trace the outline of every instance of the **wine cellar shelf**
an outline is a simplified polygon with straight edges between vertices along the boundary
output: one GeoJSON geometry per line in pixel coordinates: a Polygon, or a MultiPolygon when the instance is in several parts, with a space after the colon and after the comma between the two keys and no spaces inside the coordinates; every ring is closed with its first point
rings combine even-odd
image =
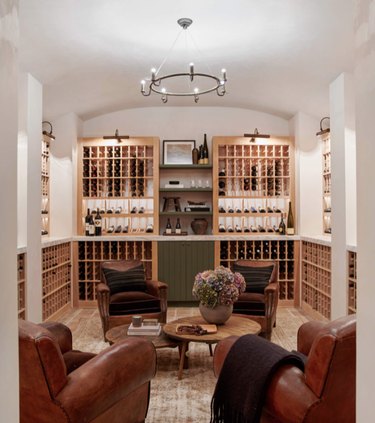
{"type": "Polygon", "coordinates": [[[357,253],[352,251],[347,251],[348,276],[348,314],[352,314],[356,313],[357,307],[357,253]]]}
{"type": "Polygon", "coordinates": [[[42,307],[43,321],[50,318],[62,309],[71,303],[71,243],[69,242],[43,248],[42,251],[42,283],[43,295],[42,299],[43,303],[42,307]]]}
{"type": "Polygon", "coordinates": [[[182,233],[189,234],[194,234],[191,224],[194,219],[199,218],[207,220],[207,227],[206,234],[212,233],[212,165],[160,165],[160,181],[159,186],[160,206],[160,210],[159,214],[160,218],[160,234],[164,234],[168,220],[170,220],[172,233],[174,233],[178,218],[179,219],[182,233]],[[171,181],[179,184],[170,184],[171,181]]]}
{"type": "Polygon", "coordinates": [[[41,164],[41,235],[49,235],[49,215],[50,211],[49,196],[49,188],[50,180],[49,171],[50,143],[50,139],[47,135],[43,135],[42,141],[41,164]]]}
{"type": "Polygon", "coordinates": [[[330,319],[331,315],[331,247],[306,241],[302,241],[302,267],[301,271],[302,295],[302,308],[315,317],[323,320],[330,319]]]}
{"type": "Polygon", "coordinates": [[[330,132],[321,135],[322,145],[322,159],[323,189],[323,231],[327,234],[331,234],[331,157],[330,136],[330,132]]]}
{"type": "Polygon", "coordinates": [[[157,217],[158,203],[157,189],[159,169],[159,139],[151,137],[144,138],[132,138],[128,140],[123,140],[120,145],[116,140],[106,141],[102,139],[86,138],[80,140],[78,177],[78,218],[77,227],[79,235],[85,234],[85,216],[88,208],[92,212],[100,211],[102,234],[124,235],[128,234],[135,235],[147,233],[158,234],[158,221],[157,217]]]}
{"type": "Polygon", "coordinates": [[[287,137],[272,138],[265,140],[258,139],[251,144],[248,138],[222,137],[213,137],[213,195],[214,201],[213,234],[227,232],[233,233],[244,232],[250,233],[257,232],[274,234],[279,232],[279,226],[282,214],[286,215],[290,200],[293,204],[294,194],[294,147],[291,139],[287,137]]]}
{"type": "Polygon", "coordinates": [[[78,281],[78,305],[85,306],[96,305],[96,286],[100,281],[100,263],[105,260],[141,260],[144,264],[147,279],[153,279],[153,262],[156,263],[153,259],[153,242],[149,241],[79,241],[75,246],[75,253],[78,257],[77,263],[76,276],[75,280],[78,281]]]}
{"type": "Polygon", "coordinates": [[[18,271],[17,275],[18,291],[18,317],[21,319],[26,319],[26,253],[21,253],[17,255],[17,265],[18,271]]]}
{"type": "Polygon", "coordinates": [[[219,256],[220,254],[220,264],[226,267],[233,268],[233,263],[237,260],[241,259],[258,260],[276,260],[278,264],[279,299],[286,300],[297,305],[298,293],[296,293],[296,288],[298,281],[298,255],[299,245],[298,241],[288,240],[257,240],[235,241],[229,240],[227,241],[220,241],[219,256]]]}

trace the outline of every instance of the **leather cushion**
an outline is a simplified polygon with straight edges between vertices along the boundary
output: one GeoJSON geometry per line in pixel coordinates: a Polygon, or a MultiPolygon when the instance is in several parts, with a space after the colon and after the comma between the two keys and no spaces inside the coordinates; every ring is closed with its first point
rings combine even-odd
{"type": "Polygon", "coordinates": [[[120,292],[129,291],[146,291],[146,287],[145,274],[144,268],[142,264],[139,265],[124,271],[120,271],[115,269],[110,269],[104,268],[103,270],[106,280],[107,284],[110,289],[111,294],[115,294],[120,292]]]}
{"type": "Polygon", "coordinates": [[[274,265],[258,267],[242,266],[234,262],[234,266],[233,270],[240,273],[244,277],[246,284],[246,292],[263,293],[265,288],[269,283],[274,267],[274,265]]]}
{"type": "Polygon", "coordinates": [[[146,313],[157,313],[161,312],[160,303],[160,299],[144,292],[138,292],[124,292],[115,294],[110,297],[109,312],[110,316],[119,315],[139,314],[146,313]]]}
{"type": "Polygon", "coordinates": [[[246,292],[241,294],[238,300],[234,303],[233,308],[233,312],[235,313],[248,315],[263,316],[265,315],[265,297],[263,294],[255,293],[250,293],[246,292]]]}

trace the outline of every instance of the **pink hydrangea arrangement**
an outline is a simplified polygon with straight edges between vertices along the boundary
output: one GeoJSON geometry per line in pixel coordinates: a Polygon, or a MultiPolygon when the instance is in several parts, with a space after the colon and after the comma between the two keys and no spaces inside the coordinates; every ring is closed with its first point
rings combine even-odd
{"type": "Polygon", "coordinates": [[[207,270],[196,274],[192,292],[195,297],[200,300],[201,304],[211,308],[213,308],[219,305],[230,305],[237,301],[241,293],[245,291],[246,287],[245,281],[242,275],[236,272],[232,272],[230,269],[220,265],[213,270],[207,270]]]}

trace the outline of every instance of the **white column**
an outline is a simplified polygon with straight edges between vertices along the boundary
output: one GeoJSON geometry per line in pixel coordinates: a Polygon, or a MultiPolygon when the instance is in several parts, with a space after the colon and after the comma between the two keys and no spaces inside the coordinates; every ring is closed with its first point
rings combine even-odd
{"type": "Polygon", "coordinates": [[[347,217],[346,208],[347,202],[346,183],[346,144],[351,141],[355,130],[353,78],[351,75],[343,73],[330,85],[330,117],[331,139],[331,163],[332,183],[331,192],[332,198],[331,202],[332,206],[332,232],[331,255],[332,253],[331,266],[331,296],[332,300],[331,307],[331,318],[335,319],[347,314],[346,249],[347,251],[347,217]]]}
{"type": "Polygon", "coordinates": [[[76,160],[77,140],[81,133],[82,122],[74,113],[70,113],[52,121],[53,133],[57,138],[51,141],[50,146],[51,155],[50,160],[50,177],[53,182],[50,186],[50,227],[52,236],[63,237],[69,237],[76,233],[76,221],[77,197],[76,184],[77,178],[76,173],[77,165],[76,160]]]}
{"type": "Polygon", "coordinates": [[[357,243],[358,267],[357,330],[357,422],[370,422],[375,414],[375,403],[374,399],[375,385],[375,363],[374,359],[375,343],[375,313],[374,252],[375,228],[374,221],[375,199],[374,185],[375,179],[375,144],[374,140],[375,128],[374,112],[375,108],[375,25],[375,0],[359,0],[355,3],[357,8],[355,22],[357,50],[355,68],[356,102],[357,170],[357,223],[358,238],[357,243]]]}
{"type": "Polygon", "coordinates": [[[36,322],[42,321],[42,295],[41,242],[41,150],[42,124],[42,85],[34,78],[29,74],[21,74],[19,80],[19,130],[27,140],[27,164],[26,177],[23,183],[27,183],[27,211],[27,262],[26,266],[27,290],[26,301],[27,319],[36,322]]]}
{"type": "Polygon", "coordinates": [[[17,49],[19,36],[18,31],[18,1],[10,0],[6,2],[0,2],[0,119],[0,196],[2,200],[1,217],[2,223],[0,241],[1,292],[0,299],[0,348],[1,352],[0,369],[0,391],[1,395],[0,422],[19,422],[19,414],[18,337],[17,286],[17,191],[17,74],[18,70],[17,49]]]}
{"type": "Polygon", "coordinates": [[[322,223],[323,219],[322,214],[322,156],[320,141],[315,135],[319,128],[319,120],[299,111],[290,122],[291,133],[294,134],[295,140],[296,164],[295,166],[296,172],[295,178],[296,182],[295,190],[296,194],[296,203],[297,233],[301,235],[320,235],[323,231],[322,223]]]}

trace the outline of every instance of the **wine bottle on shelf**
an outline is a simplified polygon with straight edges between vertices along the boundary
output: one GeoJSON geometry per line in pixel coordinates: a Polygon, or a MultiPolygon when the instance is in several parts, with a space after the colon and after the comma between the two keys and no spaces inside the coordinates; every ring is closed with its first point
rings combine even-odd
{"type": "Polygon", "coordinates": [[[135,206],[131,209],[130,213],[133,214],[137,213],[137,207],[135,206]]]}
{"type": "Polygon", "coordinates": [[[115,229],[114,226],[115,225],[112,225],[108,228],[107,233],[113,233],[115,229]]]}
{"type": "Polygon", "coordinates": [[[152,233],[153,231],[153,224],[149,223],[148,225],[147,223],[146,229],[146,233],[152,233]]]}
{"type": "Polygon", "coordinates": [[[226,232],[225,226],[223,224],[219,224],[219,232],[226,232]]]}
{"type": "Polygon", "coordinates": [[[141,206],[138,211],[138,213],[143,214],[145,213],[145,208],[142,206],[141,206]]]}
{"type": "Polygon", "coordinates": [[[114,232],[117,233],[121,233],[122,231],[122,226],[120,225],[118,225],[115,230],[114,232]]]}
{"type": "Polygon", "coordinates": [[[262,225],[258,225],[258,231],[263,233],[267,231],[266,230],[262,225]]]}
{"type": "Polygon", "coordinates": [[[171,234],[172,232],[172,228],[171,223],[169,218],[168,217],[165,231],[166,234],[171,234]]]}
{"type": "Polygon", "coordinates": [[[283,219],[284,215],[282,213],[281,215],[281,220],[279,226],[279,234],[281,235],[285,235],[286,233],[286,228],[285,223],[283,219]]]}
{"type": "Polygon", "coordinates": [[[95,228],[95,235],[97,236],[101,236],[102,234],[102,218],[100,215],[99,208],[97,208],[97,210],[96,215],[94,220],[95,228]]]}
{"type": "Polygon", "coordinates": [[[204,164],[203,150],[203,146],[201,144],[199,147],[198,162],[199,165],[204,164]]]}
{"type": "Polygon", "coordinates": [[[238,225],[236,225],[235,228],[235,232],[242,232],[242,230],[240,226],[238,225]]]}
{"type": "Polygon", "coordinates": [[[177,218],[177,221],[175,229],[175,233],[177,234],[181,234],[181,227],[180,220],[181,219],[177,218]]]}
{"type": "Polygon", "coordinates": [[[91,214],[90,213],[90,209],[87,209],[87,214],[85,218],[85,235],[88,236],[89,236],[90,232],[90,218],[91,214]]]}
{"type": "Polygon", "coordinates": [[[222,168],[219,172],[219,177],[225,177],[226,175],[226,173],[225,168],[222,168]]]}
{"type": "Polygon", "coordinates": [[[250,230],[246,225],[244,228],[244,232],[247,233],[251,232],[250,231],[250,230]]]}
{"type": "Polygon", "coordinates": [[[224,207],[223,206],[219,206],[219,213],[226,213],[226,211],[224,207]]]}
{"type": "Polygon", "coordinates": [[[251,225],[250,228],[251,232],[255,232],[254,233],[258,232],[258,229],[255,227],[251,225]]]}
{"type": "Polygon", "coordinates": [[[252,213],[257,213],[257,209],[253,206],[251,206],[251,209],[250,209],[252,213]]]}
{"type": "Polygon", "coordinates": [[[123,207],[119,206],[115,209],[114,213],[117,214],[121,214],[122,210],[122,208],[123,207]]]}
{"type": "Polygon", "coordinates": [[[192,151],[192,162],[194,165],[198,164],[199,154],[199,152],[197,148],[195,146],[192,151]]]}
{"type": "Polygon", "coordinates": [[[287,226],[286,231],[287,235],[294,235],[295,231],[294,230],[294,219],[292,209],[291,201],[289,201],[289,207],[287,221],[287,226]]]}
{"type": "Polygon", "coordinates": [[[204,134],[203,152],[203,164],[206,164],[206,166],[209,162],[209,154],[207,142],[207,136],[208,135],[204,134]]]}
{"type": "Polygon", "coordinates": [[[89,221],[89,236],[94,236],[95,234],[95,225],[94,218],[92,214],[90,214],[89,221]]]}
{"type": "Polygon", "coordinates": [[[234,231],[233,226],[232,225],[228,225],[227,227],[227,231],[231,233],[235,232],[234,231]]]}
{"type": "Polygon", "coordinates": [[[232,206],[229,206],[227,212],[230,213],[234,213],[234,210],[232,206]]]}
{"type": "Polygon", "coordinates": [[[128,233],[128,225],[125,225],[123,228],[122,232],[124,233],[128,233]]]}

